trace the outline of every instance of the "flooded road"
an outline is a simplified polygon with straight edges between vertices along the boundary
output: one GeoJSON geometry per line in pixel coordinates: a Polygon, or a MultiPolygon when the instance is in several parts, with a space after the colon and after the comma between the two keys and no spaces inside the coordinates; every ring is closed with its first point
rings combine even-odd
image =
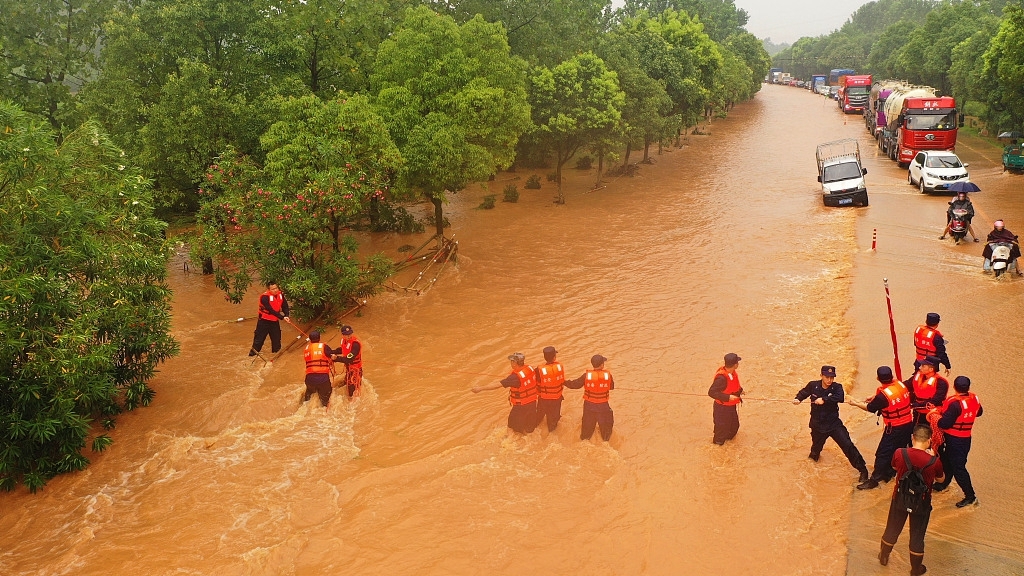
{"type": "MultiPolygon", "coordinates": [[[[906,571],[906,533],[886,570],[874,561],[889,490],[854,491],[857,474],[831,442],[817,464],[808,459],[807,405],[793,406],[787,400],[826,363],[838,367],[838,381],[859,398],[874,392],[874,368],[892,359],[881,277],[890,281],[904,369],[912,362],[911,332],[927,311],[941,312],[955,374],[969,374],[985,406],[969,463],[982,505],[957,511],[958,488],[937,496],[925,561],[935,574],[1024,574],[1023,526],[1014,509],[1021,501],[1021,395],[1013,393],[1024,280],[999,281],[980,273],[980,246],[938,242],[947,196],[923,197],[904,183],[906,171],[875,155],[859,117],[839,115],[832,102],[799,89],[770,86],[681,149],[665,153],[634,178],[609,178],[604,189],[585,193],[596,174],[571,171],[566,206],[552,205],[552,184],[491,210],[475,210],[481,196],[500,191],[475,188],[454,195],[447,214],[460,241],[460,261],[425,295],[383,294],[351,322],[364,344],[365,396],[351,405],[336,396],[329,414],[301,404],[301,341],[270,365],[244,357],[254,325],[255,291],[241,307],[229,305],[206,278],[174,268],[175,334],[183,348],[154,381],[155,404],[119,419],[114,445],[84,472],[54,479],[41,494],[0,494],[0,573],[7,574],[412,574],[883,574],[906,571]],[[610,397],[616,421],[611,443],[578,441],[582,404],[580,391],[566,391],[562,423],[553,434],[506,437],[507,400],[503,391],[469,392],[507,375],[507,354],[521,350],[534,366],[551,344],[573,378],[584,371],[592,354],[605,354],[618,387],[610,397]],[[813,156],[817,142],[857,137],[868,154],[870,208],[825,209],[816,186],[813,156]],[[704,395],[725,352],[737,352],[746,394],[738,437],[723,447],[711,444],[711,400],[704,395]],[[880,230],[878,251],[868,251],[874,228],[880,230]]],[[[975,198],[981,235],[993,217],[1004,217],[1010,230],[1024,229],[1019,193],[1024,177],[1001,174],[996,151],[960,147],[982,192],[975,198]]],[[[874,417],[845,405],[840,412],[869,464],[879,435],[874,417]]],[[[380,248],[392,249],[423,238],[381,238],[380,248]]],[[[338,328],[330,326],[324,337],[336,345],[338,328]]],[[[298,334],[285,326],[286,344],[298,334]]]]}

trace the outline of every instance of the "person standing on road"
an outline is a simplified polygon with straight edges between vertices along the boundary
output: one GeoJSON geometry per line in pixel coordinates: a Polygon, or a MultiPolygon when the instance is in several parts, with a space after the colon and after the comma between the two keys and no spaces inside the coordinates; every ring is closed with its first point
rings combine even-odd
{"type": "Polygon", "coordinates": [[[864,459],[850,437],[849,433],[839,416],[839,404],[845,401],[844,389],[840,383],[835,382],[836,371],[834,366],[826,365],[821,367],[821,379],[808,382],[796,395],[793,401],[794,405],[800,404],[804,399],[810,398],[811,402],[809,427],[812,441],[809,458],[817,462],[826,441],[831,437],[841,449],[852,466],[860,472],[859,483],[868,482],[869,474],[864,459]]]}
{"type": "Polygon", "coordinates": [[[893,455],[898,449],[910,446],[913,429],[913,413],[909,391],[903,383],[895,380],[891,369],[887,366],[881,366],[876,371],[879,386],[874,397],[861,402],[851,398],[847,400],[849,404],[875,414],[880,414],[885,425],[875,455],[874,468],[869,479],[857,485],[857,489],[861,490],[877,488],[880,482],[888,482],[896,475],[891,463],[893,455]]]}
{"type": "Polygon", "coordinates": [[[349,398],[358,395],[361,390],[362,374],[363,374],[361,358],[361,342],[354,333],[354,329],[349,325],[343,325],[340,330],[342,335],[337,361],[345,364],[346,368],[344,383],[349,398]]]}
{"type": "Polygon", "coordinates": [[[912,576],[917,576],[925,573],[927,569],[923,564],[925,535],[930,517],[931,507],[931,486],[936,482],[943,482],[944,476],[942,464],[929,448],[931,441],[931,428],[925,425],[919,425],[914,428],[912,439],[913,447],[900,449],[893,456],[892,465],[896,472],[896,482],[878,557],[880,564],[884,566],[888,564],[890,554],[909,517],[910,523],[910,540],[909,545],[912,576]],[[910,513],[897,499],[899,483],[910,470],[907,464],[908,459],[912,468],[919,471],[928,487],[925,504],[920,512],[910,513]]]}
{"type": "Polygon", "coordinates": [[[942,333],[937,329],[940,322],[940,315],[934,312],[926,314],[926,324],[918,326],[914,334],[914,341],[917,361],[923,361],[926,357],[931,356],[938,358],[945,367],[945,375],[949,375],[951,367],[942,333]]]}
{"type": "Polygon", "coordinates": [[[543,353],[546,363],[536,368],[536,373],[539,389],[538,412],[538,425],[546,417],[549,432],[553,432],[556,428],[560,419],[560,410],[563,398],[562,392],[565,379],[564,367],[556,360],[557,352],[553,346],[548,346],[543,349],[543,353]]]}
{"type": "Polygon", "coordinates": [[[939,358],[932,356],[928,356],[919,363],[918,369],[913,376],[904,383],[910,391],[912,404],[915,411],[915,424],[929,425],[926,418],[928,411],[935,407],[942,406],[947,396],[949,385],[948,381],[937,372],[940,362],[939,358]]]}
{"type": "Polygon", "coordinates": [[[528,434],[534,431],[538,423],[537,412],[538,389],[535,369],[525,364],[525,354],[516,352],[508,356],[511,367],[511,373],[499,383],[481,387],[475,387],[471,390],[476,394],[482,391],[498,389],[503,387],[509,389],[509,401],[512,406],[507,421],[507,427],[520,434],[528,434]]]}
{"type": "Polygon", "coordinates": [[[728,440],[734,438],[740,426],[737,410],[737,406],[741,401],[743,391],[737,371],[738,365],[741,359],[736,353],[727,353],[724,358],[724,365],[717,370],[708,392],[709,396],[714,399],[713,414],[714,427],[713,444],[722,445],[728,440]]]}
{"type": "Polygon", "coordinates": [[[614,389],[614,380],[611,374],[606,368],[607,359],[599,354],[593,356],[591,360],[593,369],[585,371],[583,375],[577,379],[565,382],[565,387],[572,389],[584,388],[583,396],[584,402],[580,440],[589,440],[598,426],[603,440],[608,442],[612,433],[614,422],[614,416],[609,404],[610,391],[614,389]]]}
{"type": "Polygon", "coordinates": [[[253,343],[248,355],[255,356],[260,352],[268,335],[271,337],[272,353],[277,353],[281,348],[281,336],[280,319],[290,323],[288,302],[275,281],[271,280],[266,283],[267,289],[260,297],[258,307],[258,318],[254,334],[253,343]]]}
{"type": "Polygon", "coordinates": [[[955,505],[959,508],[978,503],[966,464],[971,445],[973,425],[977,417],[982,415],[983,409],[977,396],[970,391],[971,380],[965,376],[958,376],[954,381],[954,388],[956,395],[947,399],[940,410],[941,416],[937,424],[944,432],[945,457],[943,464],[946,469],[947,476],[944,482],[937,483],[932,487],[936,491],[945,490],[954,477],[964,493],[964,498],[955,505]]]}

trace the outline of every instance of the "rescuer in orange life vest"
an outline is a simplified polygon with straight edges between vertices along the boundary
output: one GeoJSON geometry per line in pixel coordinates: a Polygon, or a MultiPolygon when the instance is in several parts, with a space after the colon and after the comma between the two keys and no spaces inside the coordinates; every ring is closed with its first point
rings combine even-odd
{"type": "Polygon", "coordinates": [[[591,360],[593,369],[585,371],[583,375],[577,379],[565,382],[565,387],[572,389],[584,388],[583,397],[584,401],[581,432],[580,436],[581,440],[590,440],[597,426],[599,426],[602,439],[606,441],[610,440],[614,423],[613,412],[609,404],[610,391],[614,389],[614,381],[610,372],[606,370],[607,359],[601,355],[594,355],[591,360]]]}
{"type": "Polygon", "coordinates": [[[309,342],[304,349],[305,371],[305,380],[306,388],[303,398],[303,402],[308,401],[314,392],[317,393],[323,407],[327,407],[332,393],[331,371],[334,361],[331,356],[339,351],[333,350],[327,345],[320,342],[321,336],[319,331],[313,330],[309,334],[309,342]]]}
{"type": "Polygon", "coordinates": [[[538,408],[538,424],[546,417],[549,432],[554,432],[560,419],[560,409],[563,398],[562,390],[565,379],[563,365],[556,360],[557,350],[552,346],[548,346],[543,349],[543,353],[546,363],[536,368],[536,375],[539,393],[538,408]]]}
{"type": "Polygon", "coordinates": [[[712,384],[707,394],[714,399],[713,414],[714,428],[713,443],[721,445],[735,436],[739,428],[739,421],[736,406],[741,402],[742,388],[737,371],[738,365],[741,358],[734,353],[727,353],[724,358],[724,366],[717,370],[712,384]]]}
{"type": "Polygon", "coordinates": [[[929,356],[937,357],[945,368],[945,375],[950,375],[951,365],[946,349],[942,333],[937,329],[940,322],[940,315],[933,312],[926,315],[926,324],[918,326],[914,333],[914,341],[916,352],[916,359],[919,363],[929,356]]]}
{"type": "Polygon", "coordinates": [[[914,421],[909,390],[903,383],[895,380],[891,369],[887,366],[880,366],[876,372],[879,385],[874,396],[862,402],[849,397],[847,403],[872,413],[880,414],[885,425],[875,455],[874,469],[869,479],[857,485],[860,490],[877,488],[880,482],[888,482],[896,475],[891,463],[896,450],[910,445],[913,431],[914,421]]]}
{"type": "Polygon", "coordinates": [[[978,503],[966,464],[971,445],[972,430],[976,418],[982,415],[983,409],[977,396],[970,391],[971,380],[965,376],[958,376],[954,381],[954,388],[956,395],[948,398],[939,410],[941,417],[936,425],[944,431],[945,447],[943,465],[947,473],[946,479],[934,485],[932,490],[939,491],[945,490],[953,477],[964,492],[964,498],[955,505],[959,508],[978,503]]]}
{"type": "Polygon", "coordinates": [[[347,388],[348,397],[351,398],[361,391],[362,372],[361,353],[361,343],[350,325],[342,325],[341,330],[342,338],[339,349],[335,352],[338,356],[335,361],[345,364],[346,368],[344,384],[347,388]]]}
{"type": "Polygon", "coordinates": [[[792,403],[799,404],[809,397],[811,401],[809,426],[812,440],[809,458],[817,462],[826,441],[830,438],[839,446],[851,465],[860,473],[859,482],[864,483],[870,478],[864,459],[854,444],[847,429],[841,420],[839,414],[839,404],[846,400],[842,384],[835,382],[836,370],[834,366],[826,365],[821,367],[821,379],[808,382],[796,395],[792,403]]]}
{"type": "Polygon", "coordinates": [[[928,411],[932,408],[942,406],[946,398],[949,387],[948,381],[937,372],[940,362],[936,356],[928,356],[922,361],[918,362],[918,368],[914,375],[904,382],[910,392],[912,405],[915,412],[915,424],[930,425],[926,418],[928,411]]]}
{"type": "Polygon", "coordinates": [[[290,321],[289,314],[289,304],[275,281],[267,281],[267,289],[260,297],[258,307],[258,318],[255,330],[253,343],[248,355],[255,356],[260,352],[267,336],[270,336],[273,353],[277,353],[281,348],[281,335],[280,320],[290,321]]]}
{"type": "Polygon", "coordinates": [[[496,384],[471,388],[475,394],[485,390],[492,390],[504,387],[509,389],[509,401],[512,406],[507,421],[508,428],[517,433],[526,434],[533,432],[538,423],[538,414],[537,410],[538,390],[535,369],[525,364],[525,354],[517,352],[508,356],[512,370],[511,374],[496,384]]]}

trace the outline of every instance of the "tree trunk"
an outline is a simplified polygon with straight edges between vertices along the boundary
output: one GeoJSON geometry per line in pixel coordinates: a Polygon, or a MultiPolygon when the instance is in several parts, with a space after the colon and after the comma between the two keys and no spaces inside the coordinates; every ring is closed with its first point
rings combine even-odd
{"type": "Polygon", "coordinates": [[[649,152],[650,140],[645,136],[644,142],[643,163],[649,163],[649,152]]]}
{"type": "Polygon", "coordinates": [[[202,261],[202,273],[205,275],[209,275],[214,273],[214,268],[213,261],[211,257],[205,257],[202,261]]]}
{"type": "Polygon", "coordinates": [[[434,207],[435,226],[436,230],[436,236],[439,242],[444,237],[444,224],[442,200],[439,196],[431,195],[430,200],[434,207]]]}
{"type": "Polygon", "coordinates": [[[631,142],[627,141],[627,144],[624,156],[623,167],[628,166],[631,152],[632,148],[631,147],[631,142]]]}

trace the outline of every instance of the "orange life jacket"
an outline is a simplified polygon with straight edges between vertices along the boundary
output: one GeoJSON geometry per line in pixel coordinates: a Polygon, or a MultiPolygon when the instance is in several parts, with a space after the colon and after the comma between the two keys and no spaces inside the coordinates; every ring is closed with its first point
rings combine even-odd
{"type": "Polygon", "coordinates": [[[272,321],[279,321],[280,318],[265,308],[264,309],[262,296],[267,296],[271,307],[275,312],[280,313],[282,309],[284,298],[283,293],[280,292],[274,296],[268,289],[261,297],[259,301],[258,308],[259,318],[272,321]]]}
{"type": "MultiPolygon", "coordinates": [[[[924,402],[930,400],[936,393],[937,382],[942,377],[937,374],[933,374],[930,378],[925,379],[921,373],[916,372],[913,381],[914,395],[919,402],[924,402]]],[[[929,410],[924,406],[916,408],[916,412],[925,413],[929,410]]]]}
{"type": "Polygon", "coordinates": [[[913,421],[913,414],[911,401],[909,391],[903,383],[896,381],[887,386],[880,386],[878,392],[883,394],[888,402],[888,406],[882,410],[881,414],[886,425],[897,426],[908,424],[913,421]]]}
{"type": "Polygon", "coordinates": [[[563,366],[558,362],[553,362],[542,366],[538,367],[539,379],[539,398],[549,400],[556,400],[562,398],[563,384],[565,380],[563,366]]]}
{"type": "Polygon", "coordinates": [[[534,369],[527,365],[521,369],[512,373],[518,377],[519,381],[519,386],[509,388],[509,401],[513,406],[530,404],[535,402],[538,397],[538,393],[536,377],[534,369]]]}
{"type": "Polygon", "coordinates": [[[968,392],[967,395],[959,395],[948,398],[943,404],[942,410],[943,414],[951,404],[959,402],[961,406],[961,413],[951,427],[944,431],[948,435],[965,438],[971,436],[971,432],[979,410],[981,406],[978,398],[974,393],[968,392]]]}
{"type": "MultiPolygon", "coordinates": [[[[343,338],[340,345],[340,355],[347,356],[353,351],[354,344],[360,342],[357,336],[353,334],[347,338],[343,338]]],[[[361,358],[362,347],[360,343],[360,348],[359,352],[352,361],[346,365],[351,368],[362,368],[361,358]]]]}
{"type": "Polygon", "coordinates": [[[612,377],[609,371],[598,369],[586,370],[583,397],[584,401],[594,403],[608,403],[609,399],[612,381],[612,377]]]}
{"type": "Polygon", "coordinates": [[[304,354],[304,358],[306,367],[305,374],[324,373],[329,373],[333,363],[332,359],[325,354],[325,344],[319,343],[310,343],[305,347],[304,354]]]}
{"type": "MultiPolygon", "coordinates": [[[[715,374],[715,377],[722,375],[726,377],[727,384],[724,393],[728,395],[735,395],[741,388],[739,377],[737,372],[729,373],[724,366],[718,369],[715,374]]],[[[723,402],[719,400],[715,399],[715,402],[719,404],[728,406],[737,405],[740,401],[739,399],[723,402]]]]}
{"type": "Polygon", "coordinates": [[[914,340],[916,351],[916,356],[917,360],[924,360],[927,356],[935,354],[936,350],[934,342],[936,336],[940,337],[943,335],[937,329],[929,327],[925,324],[917,327],[914,334],[914,340]]]}

